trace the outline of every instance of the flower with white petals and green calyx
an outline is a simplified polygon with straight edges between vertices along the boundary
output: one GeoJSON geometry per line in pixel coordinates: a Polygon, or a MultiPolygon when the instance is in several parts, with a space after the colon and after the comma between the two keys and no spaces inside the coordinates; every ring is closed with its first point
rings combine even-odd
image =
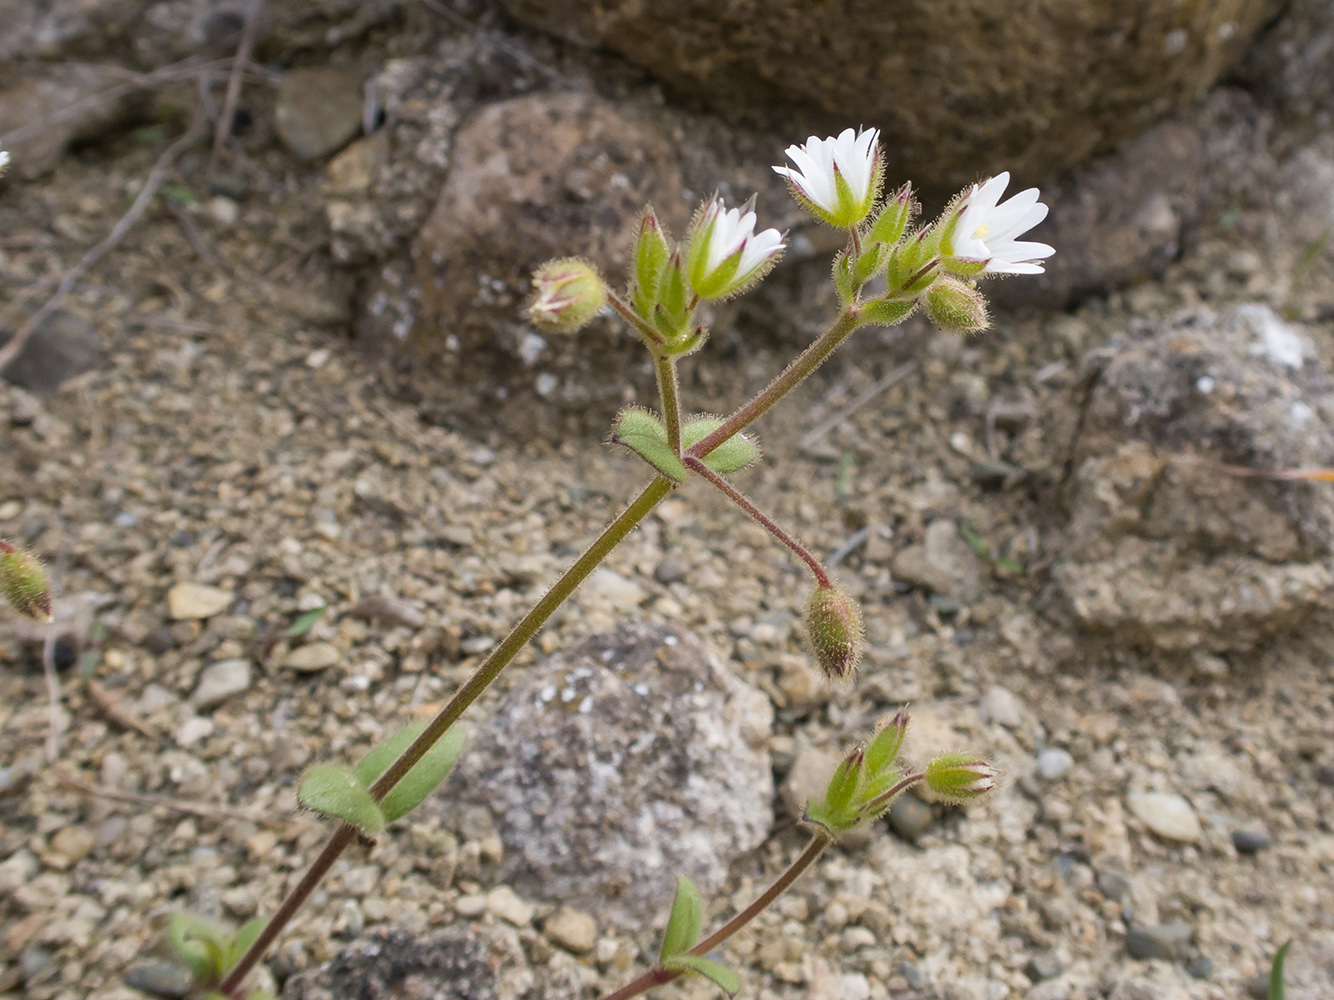
{"type": "Polygon", "coordinates": [[[867,129],[857,132],[849,128],[836,137],[821,139],[811,135],[804,146],[792,145],[784,152],[796,167],[774,166],[775,172],[787,178],[798,201],[821,220],[840,228],[856,225],[866,218],[878,197],[883,173],[883,165],[878,144],[879,130],[867,129]]]}
{"type": "Polygon", "coordinates": [[[10,156],[8,152],[4,150],[0,150],[0,175],[3,175],[8,166],[10,160],[10,156]]]}
{"type": "Polygon", "coordinates": [[[1037,274],[1045,270],[1039,261],[1054,254],[1054,248],[1043,243],[1021,241],[1017,239],[1046,218],[1048,207],[1039,201],[1040,193],[1037,188],[1028,188],[1001,204],[1000,199],[1010,179],[1009,172],[1003,172],[979,185],[974,185],[960,200],[954,217],[948,225],[942,247],[948,269],[963,274],[1037,274]]]}
{"type": "Polygon", "coordinates": [[[741,208],[727,209],[721,198],[714,196],[701,207],[691,227],[686,266],[689,284],[700,299],[717,299],[739,294],[761,279],[780,257],[785,246],[784,237],[774,228],[755,233],[757,220],[753,208],[754,198],[741,208]]]}

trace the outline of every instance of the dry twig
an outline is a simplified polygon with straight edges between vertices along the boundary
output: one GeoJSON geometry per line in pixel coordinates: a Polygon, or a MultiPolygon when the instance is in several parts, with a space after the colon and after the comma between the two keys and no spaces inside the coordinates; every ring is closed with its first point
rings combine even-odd
{"type": "Polygon", "coordinates": [[[10,339],[0,350],[0,373],[18,356],[32,334],[49,316],[56,311],[77,283],[102,257],[119,243],[147,209],[176,157],[202,131],[202,119],[196,118],[188,130],[160,154],[133,203],[104,239],[85,253],[61,278],[53,295],[18,328],[10,339]]]}
{"type": "Polygon", "coordinates": [[[248,0],[238,47],[233,60],[221,114],[216,123],[212,149],[205,173],[206,184],[212,180],[223,148],[231,134],[232,124],[240,94],[243,75],[254,41],[259,14],[264,0],[248,0]]]}
{"type": "Polygon", "coordinates": [[[78,778],[59,767],[54,767],[53,772],[58,781],[67,786],[92,796],[151,807],[160,807],[186,814],[209,818],[229,818],[266,825],[280,825],[285,821],[275,817],[247,813],[224,806],[200,803],[163,796],[121,791],[97,786],[78,778]]]}
{"type": "Polygon", "coordinates": [[[87,690],[92,701],[105,716],[123,728],[132,729],[151,739],[158,739],[160,735],[157,730],[123,708],[117,699],[102,685],[94,679],[88,679],[87,690]]]}
{"type": "Polygon", "coordinates": [[[860,394],[848,405],[813,428],[801,439],[799,446],[804,449],[811,447],[832,430],[841,424],[881,393],[906,378],[916,367],[915,362],[909,362],[894,369],[860,394]]]}

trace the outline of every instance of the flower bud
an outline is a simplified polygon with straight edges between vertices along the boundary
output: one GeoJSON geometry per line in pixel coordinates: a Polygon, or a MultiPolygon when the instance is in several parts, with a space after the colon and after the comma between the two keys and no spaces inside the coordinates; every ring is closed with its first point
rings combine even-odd
{"type": "Polygon", "coordinates": [[[974,288],[952,279],[943,277],[936,280],[925,294],[925,305],[930,318],[941,328],[956,333],[971,333],[985,329],[989,324],[985,300],[974,288]]]}
{"type": "Polygon", "coordinates": [[[658,301],[659,287],[671,254],[666,235],[651,206],[645,207],[633,250],[633,279],[631,287],[631,299],[635,309],[643,318],[651,317],[654,304],[658,301]]]}
{"type": "Polygon", "coordinates": [[[999,771],[978,755],[970,753],[943,754],[929,763],[925,771],[925,780],[928,787],[938,795],[956,802],[962,802],[981,797],[993,790],[997,785],[999,771]]]}
{"type": "Polygon", "coordinates": [[[0,542],[0,593],[9,604],[22,615],[40,623],[50,622],[52,605],[49,581],[41,562],[29,552],[15,548],[4,542],[0,542]]]}
{"type": "Polygon", "coordinates": [[[863,634],[862,616],[857,601],[842,588],[818,586],[809,600],[806,612],[805,623],[814,656],[819,667],[828,679],[846,679],[853,673],[860,657],[863,634]]]}
{"type": "Polygon", "coordinates": [[[585,259],[571,257],[549,261],[538,268],[533,277],[536,296],[528,311],[533,322],[542,328],[555,332],[573,332],[587,324],[606,303],[606,291],[595,267],[585,259]]]}
{"type": "Polygon", "coordinates": [[[896,192],[889,196],[872,226],[867,237],[868,242],[893,246],[898,243],[919,207],[912,197],[911,185],[906,183],[896,192]]]}

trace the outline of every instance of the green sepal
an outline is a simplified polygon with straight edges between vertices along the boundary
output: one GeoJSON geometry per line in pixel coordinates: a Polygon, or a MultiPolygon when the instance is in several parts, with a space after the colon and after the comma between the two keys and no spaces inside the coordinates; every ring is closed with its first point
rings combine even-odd
{"type": "MultiPolygon", "coordinates": [[[[387,821],[391,822],[415,808],[448,776],[461,753],[465,738],[462,729],[450,728],[380,801],[379,806],[387,821]]],[[[423,720],[406,726],[368,752],[355,767],[354,774],[368,788],[410,747],[426,728],[427,722],[423,720]]]]}
{"type": "MultiPolygon", "coordinates": [[[[661,275],[658,291],[658,304],[668,320],[671,328],[679,334],[688,324],[688,305],[690,293],[683,264],[679,252],[671,255],[661,275]]],[[[660,332],[668,334],[668,330],[664,329],[660,332]]]]}
{"type": "Polygon", "coordinates": [[[187,913],[179,912],[172,915],[168,924],[168,938],[175,953],[190,972],[196,983],[206,986],[219,982],[227,970],[230,934],[225,928],[187,913]]]}
{"type": "Polygon", "coordinates": [[[855,285],[858,289],[868,281],[880,270],[885,258],[885,252],[884,245],[879,243],[871,243],[857,260],[852,276],[855,285]]]}
{"type": "Polygon", "coordinates": [[[867,772],[874,777],[881,775],[887,767],[895,761],[902,747],[907,731],[907,711],[901,711],[877,734],[868,746],[865,752],[867,772]]]}
{"type": "MultiPolygon", "coordinates": [[[[755,442],[743,433],[737,433],[721,443],[701,459],[706,466],[715,472],[725,474],[747,467],[759,458],[759,450],[755,442]]],[[[682,443],[684,448],[689,448],[722,426],[723,420],[716,417],[699,417],[686,422],[682,428],[682,443]]],[[[665,430],[662,437],[665,443],[665,430]]]]}
{"type": "Polygon", "coordinates": [[[860,308],[860,320],[862,324],[892,326],[904,321],[912,314],[916,307],[915,300],[885,299],[874,299],[863,304],[860,308]]]}
{"type": "Polygon", "coordinates": [[[911,184],[905,184],[892,196],[886,202],[866,236],[869,241],[892,247],[898,244],[915,213],[917,206],[911,196],[911,184]]]}
{"type": "Polygon", "coordinates": [[[848,251],[841,251],[835,257],[833,267],[833,281],[837,292],[844,303],[849,304],[853,302],[858,284],[854,276],[850,255],[848,251]]]}
{"type": "Polygon", "coordinates": [[[643,214],[634,252],[634,279],[632,283],[632,302],[637,313],[646,318],[651,315],[662,276],[670,255],[670,249],[664,232],[651,206],[646,206],[643,214]]]}
{"type": "Polygon", "coordinates": [[[944,270],[955,275],[965,277],[976,277],[986,270],[987,265],[990,261],[986,258],[967,258],[955,256],[947,256],[942,258],[941,265],[944,270]]]}
{"type": "Polygon", "coordinates": [[[662,967],[672,972],[690,971],[701,975],[710,980],[730,996],[734,996],[740,989],[740,979],[734,971],[719,963],[700,956],[682,954],[664,962],[662,967]]]}
{"type": "Polygon", "coordinates": [[[829,813],[836,814],[845,810],[852,803],[861,775],[863,760],[861,751],[855,751],[838,764],[828,783],[823,804],[829,813]]]}
{"type": "Polygon", "coordinates": [[[612,436],[613,443],[622,444],[638,454],[661,474],[677,482],[685,482],[690,476],[685,465],[669,446],[665,427],[655,415],[641,408],[629,407],[619,414],[612,436]]]}
{"type": "Polygon", "coordinates": [[[364,834],[373,835],[382,831],[386,823],[385,814],[369,793],[366,786],[353,771],[339,765],[321,764],[310,769],[303,778],[298,790],[298,799],[303,806],[319,813],[339,819],[356,827],[364,834]]]}
{"type": "Polygon", "coordinates": [[[684,876],[678,876],[676,891],[668,923],[666,928],[660,953],[660,961],[664,964],[688,951],[698,940],[703,914],[702,902],[697,889],[691,880],[684,876]]]}

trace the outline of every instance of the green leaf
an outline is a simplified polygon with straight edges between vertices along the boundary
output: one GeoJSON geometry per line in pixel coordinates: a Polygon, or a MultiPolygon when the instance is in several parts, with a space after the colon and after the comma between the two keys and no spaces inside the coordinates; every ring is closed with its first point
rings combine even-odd
{"type": "Polygon", "coordinates": [[[1284,968],[1287,953],[1292,942],[1289,941],[1279,948],[1272,963],[1269,984],[1268,1000],[1285,1000],[1284,968]]]}
{"type": "Polygon", "coordinates": [[[311,768],[301,782],[298,793],[300,803],[312,810],[344,821],[357,827],[364,833],[373,835],[383,830],[386,820],[381,808],[371,797],[366,787],[351,770],[332,764],[322,764],[311,768]]]}
{"type": "Polygon", "coordinates": [[[450,728],[384,797],[380,802],[380,807],[386,820],[391,822],[412,811],[433,792],[452,770],[460,755],[465,741],[465,734],[461,729],[450,728]]]}
{"type": "Polygon", "coordinates": [[[619,414],[612,441],[624,445],[637,453],[660,473],[678,482],[685,482],[689,477],[688,470],[668,445],[666,429],[657,417],[645,410],[637,408],[628,408],[619,414]]]}
{"type": "Polygon", "coordinates": [[[861,321],[866,324],[893,326],[905,320],[917,308],[914,300],[899,300],[875,299],[865,303],[860,310],[861,321]]]}
{"type": "MultiPolygon", "coordinates": [[[[759,449],[751,439],[742,433],[738,433],[719,444],[701,460],[714,472],[722,474],[737,471],[753,463],[759,456],[759,449]]],[[[682,428],[682,439],[683,447],[689,448],[722,426],[723,420],[715,417],[701,417],[686,422],[682,428]]]]}
{"type": "Polygon", "coordinates": [[[327,606],[301,613],[281,634],[283,637],[292,638],[301,636],[309,632],[327,611],[327,606]]]}
{"type": "Polygon", "coordinates": [[[249,949],[268,923],[267,918],[260,917],[247,922],[237,932],[231,947],[228,964],[230,970],[249,949]]]}
{"type": "Polygon", "coordinates": [[[168,926],[168,937],[174,951],[200,985],[211,985],[217,983],[226,972],[227,953],[230,949],[230,934],[225,928],[187,913],[179,912],[171,916],[168,926]]]}
{"type": "Polygon", "coordinates": [[[663,964],[670,971],[688,970],[702,975],[710,980],[732,997],[739,991],[740,979],[734,971],[712,960],[694,955],[685,954],[676,956],[663,964]]]}
{"type": "Polygon", "coordinates": [[[698,939],[703,914],[701,898],[692,881],[684,876],[678,876],[676,893],[660,953],[660,960],[664,963],[681,955],[694,945],[698,939]]]}
{"type": "Polygon", "coordinates": [[[369,788],[408,747],[417,739],[427,726],[426,719],[410,724],[399,730],[369,751],[357,764],[354,769],[354,774],[363,785],[369,788]]]}
{"type": "Polygon", "coordinates": [[[187,188],[174,185],[164,185],[160,190],[161,194],[168,200],[181,204],[195,204],[199,202],[199,198],[191,191],[187,188]]]}

